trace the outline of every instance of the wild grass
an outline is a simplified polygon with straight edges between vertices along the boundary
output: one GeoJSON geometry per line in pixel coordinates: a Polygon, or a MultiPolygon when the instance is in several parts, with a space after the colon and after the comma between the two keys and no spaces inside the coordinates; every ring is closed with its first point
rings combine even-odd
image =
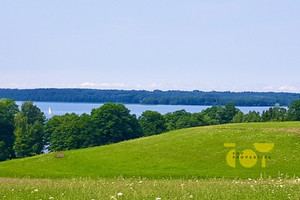
{"type": "Polygon", "coordinates": [[[288,179],[280,177],[276,179],[271,178],[267,179],[236,179],[232,180],[226,179],[160,179],[160,180],[141,178],[103,178],[95,180],[85,178],[83,179],[28,179],[0,178],[0,199],[20,199],[24,200],[31,199],[54,199],[73,200],[120,199],[124,200],[147,199],[151,200],[178,199],[220,199],[224,200],[228,199],[232,200],[237,199],[291,199],[298,200],[300,197],[300,179],[296,178],[288,179]]]}

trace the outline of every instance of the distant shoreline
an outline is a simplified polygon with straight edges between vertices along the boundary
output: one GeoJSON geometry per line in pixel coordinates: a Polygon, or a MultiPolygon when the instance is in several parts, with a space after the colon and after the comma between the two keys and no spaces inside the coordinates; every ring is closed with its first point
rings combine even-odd
{"type": "Polygon", "coordinates": [[[76,103],[99,103],[112,102],[126,104],[157,105],[199,105],[203,106],[224,105],[229,102],[233,102],[237,106],[248,106],[246,107],[254,106],[275,106],[277,103],[281,106],[289,106],[291,102],[300,98],[300,93],[254,92],[216,92],[218,91],[205,92],[196,90],[192,91],[184,91],[174,90],[166,91],[156,90],[152,91],[140,90],[114,90],[86,89],[72,89],[42,88],[40,89],[0,89],[0,98],[10,98],[19,101],[55,102],[76,103]]]}
{"type": "MultiPolygon", "coordinates": [[[[186,106],[206,106],[210,107],[215,105],[198,105],[180,104],[151,104],[133,103],[128,103],[116,102],[112,102],[114,103],[128,105],[135,105],[148,106],[146,105],[155,106],[181,106],[179,105],[186,106]]],[[[68,103],[73,104],[71,103],[78,104],[99,104],[110,103],[108,102],[76,102],[58,101],[41,101],[23,100],[14,100],[17,102],[24,102],[29,101],[41,103],[68,103]]],[[[238,107],[267,107],[269,108],[271,106],[235,106],[238,107]]],[[[280,107],[284,107],[287,108],[287,106],[284,106],[280,105],[280,107]]],[[[225,105],[221,105],[219,106],[223,106],[225,105]]]]}

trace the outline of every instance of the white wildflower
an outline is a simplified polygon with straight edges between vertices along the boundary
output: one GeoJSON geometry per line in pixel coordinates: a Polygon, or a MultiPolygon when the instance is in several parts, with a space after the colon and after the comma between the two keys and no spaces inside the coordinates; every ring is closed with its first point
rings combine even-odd
{"type": "Polygon", "coordinates": [[[116,195],[121,196],[124,194],[120,192],[116,195]]]}
{"type": "Polygon", "coordinates": [[[161,198],[157,197],[156,200],[161,200],[161,198]]]}

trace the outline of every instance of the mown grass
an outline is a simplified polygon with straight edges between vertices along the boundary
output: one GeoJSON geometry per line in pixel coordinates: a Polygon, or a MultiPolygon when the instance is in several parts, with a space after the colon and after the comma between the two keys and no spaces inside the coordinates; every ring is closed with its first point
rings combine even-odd
{"type": "Polygon", "coordinates": [[[120,199],[124,200],[145,199],[155,200],[174,199],[228,199],[232,200],[237,199],[294,199],[296,200],[300,198],[300,179],[286,179],[280,177],[276,179],[248,179],[244,180],[238,179],[233,180],[223,179],[190,179],[186,180],[182,179],[163,179],[157,180],[141,178],[122,178],[101,179],[97,180],[85,179],[24,179],[0,178],[0,199],[20,199],[24,200],[29,199],[64,199],[73,200],[120,199]]]}
{"type": "Polygon", "coordinates": [[[121,175],[125,177],[170,178],[188,178],[192,177],[203,178],[225,177],[228,178],[244,178],[277,177],[279,172],[291,176],[300,176],[300,122],[272,122],[270,123],[232,124],[202,127],[178,130],[155,136],[147,137],[104,146],[90,148],[63,152],[65,158],[56,158],[54,153],[27,158],[8,161],[0,163],[0,177],[20,177],[43,178],[62,178],[87,177],[96,179],[102,177],[113,178],[121,175]],[[236,143],[236,151],[241,151],[245,149],[253,149],[259,157],[264,154],[256,151],[253,146],[254,143],[275,143],[274,148],[266,154],[271,157],[266,162],[266,168],[261,168],[261,158],[253,168],[246,168],[241,165],[237,159],[236,164],[236,168],[232,168],[227,165],[225,158],[226,155],[231,148],[224,147],[224,143],[236,143]]]}

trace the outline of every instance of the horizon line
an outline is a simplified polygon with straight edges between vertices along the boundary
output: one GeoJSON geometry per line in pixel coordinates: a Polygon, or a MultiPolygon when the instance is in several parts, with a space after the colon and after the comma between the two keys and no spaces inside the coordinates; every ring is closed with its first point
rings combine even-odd
{"type": "Polygon", "coordinates": [[[75,87],[73,88],[69,87],[63,88],[47,87],[43,87],[39,88],[0,88],[2,90],[30,90],[49,89],[68,90],[76,89],[79,90],[98,90],[109,91],[107,90],[114,91],[142,91],[151,92],[158,91],[167,92],[171,91],[190,92],[202,92],[209,93],[213,92],[226,93],[226,92],[233,93],[283,93],[296,94],[300,94],[300,92],[293,92],[275,91],[237,91],[231,90],[233,91],[227,90],[223,91],[217,90],[211,90],[207,91],[195,89],[193,90],[185,90],[171,89],[167,90],[157,89],[150,90],[142,89],[121,89],[113,88],[109,89],[93,88],[79,88],[75,87]]]}

